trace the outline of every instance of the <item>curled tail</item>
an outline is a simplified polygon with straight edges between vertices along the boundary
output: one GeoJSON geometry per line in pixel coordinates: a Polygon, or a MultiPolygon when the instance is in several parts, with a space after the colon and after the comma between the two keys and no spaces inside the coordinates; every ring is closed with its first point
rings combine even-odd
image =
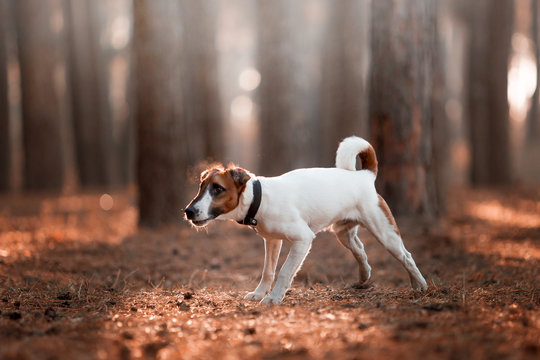
{"type": "Polygon", "coordinates": [[[345,138],[339,145],[336,156],[336,167],[339,168],[355,171],[356,169],[356,156],[360,156],[361,162],[362,170],[366,169],[373,172],[376,176],[378,169],[375,151],[371,145],[365,140],[359,137],[351,136],[352,137],[345,138]]]}

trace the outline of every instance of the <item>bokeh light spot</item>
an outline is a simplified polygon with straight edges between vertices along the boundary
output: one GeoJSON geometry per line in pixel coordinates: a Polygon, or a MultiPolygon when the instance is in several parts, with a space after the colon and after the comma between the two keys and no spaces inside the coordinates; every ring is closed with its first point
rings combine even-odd
{"type": "Polygon", "coordinates": [[[530,105],[530,100],[536,88],[536,74],[537,70],[533,52],[533,45],[530,40],[522,34],[517,33],[512,36],[512,45],[514,53],[511,57],[509,66],[507,94],[509,102],[511,115],[514,120],[521,122],[525,121],[528,109],[530,105]]]}
{"type": "Polygon", "coordinates": [[[245,124],[249,123],[251,119],[253,108],[253,103],[250,97],[243,95],[235,97],[231,104],[231,115],[235,122],[245,124]]]}
{"type": "Polygon", "coordinates": [[[255,89],[259,86],[261,79],[261,75],[256,69],[252,68],[247,68],[241,72],[240,77],[239,75],[238,83],[241,89],[245,91],[251,91],[255,89]]]}
{"type": "Polygon", "coordinates": [[[100,206],[103,210],[108,211],[112,209],[114,204],[114,201],[111,195],[107,194],[104,194],[100,197],[99,202],[100,206]]]}

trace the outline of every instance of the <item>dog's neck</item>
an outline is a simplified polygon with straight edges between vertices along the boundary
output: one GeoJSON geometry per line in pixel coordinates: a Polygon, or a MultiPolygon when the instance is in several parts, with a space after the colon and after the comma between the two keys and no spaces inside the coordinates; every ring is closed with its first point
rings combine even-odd
{"type": "Polygon", "coordinates": [[[262,191],[261,183],[258,179],[252,180],[253,195],[253,199],[249,208],[247,214],[243,220],[236,221],[240,224],[251,226],[257,226],[258,221],[255,218],[259,209],[261,203],[262,191]]]}

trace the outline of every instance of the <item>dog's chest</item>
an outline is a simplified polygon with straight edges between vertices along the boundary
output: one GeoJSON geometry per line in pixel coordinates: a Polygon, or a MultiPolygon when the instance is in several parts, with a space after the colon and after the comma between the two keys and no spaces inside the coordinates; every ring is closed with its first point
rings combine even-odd
{"type": "Polygon", "coordinates": [[[257,226],[253,227],[254,231],[264,238],[283,239],[288,239],[287,234],[281,226],[276,226],[270,223],[263,221],[259,221],[257,226]]]}

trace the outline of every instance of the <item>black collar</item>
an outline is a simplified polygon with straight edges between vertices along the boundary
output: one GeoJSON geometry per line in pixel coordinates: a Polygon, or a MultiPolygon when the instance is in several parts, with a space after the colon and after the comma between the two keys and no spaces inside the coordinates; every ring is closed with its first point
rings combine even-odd
{"type": "Polygon", "coordinates": [[[261,184],[259,180],[253,180],[253,199],[246,216],[243,220],[236,221],[240,224],[251,226],[257,226],[257,221],[255,218],[261,202],[262,193],[262,189],[261,184]]]}

